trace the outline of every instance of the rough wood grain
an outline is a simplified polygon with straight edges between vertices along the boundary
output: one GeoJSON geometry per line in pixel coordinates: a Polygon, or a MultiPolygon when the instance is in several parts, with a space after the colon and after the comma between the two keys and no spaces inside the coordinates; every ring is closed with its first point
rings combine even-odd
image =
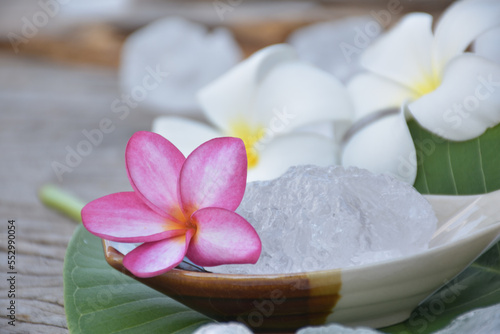
{"type": "Polygon", "coordinates": [[[413,11],[425,11],[437,17],[453,0],[422,0],[418,1],[406,0],[360,0],[356,1],[336,0],[310,1],[306,0],[284,1],[277,0],[269,1],[177,1],[151,0],[131,1],[128,7],[122,11],[103,15],[100,19],[90,16],[76,19],[62,14],[54,16],[37,34],[26,43],[18,43],[8,38],[8,33],[14,33],[21,36],[24,23],[22,17],[30,19],[41,10],[36,0],[19,0],[0,6],[0,49],[14,54],[14,48],[22,55],[34,55],[71,63],[96,64],[115,68],[119,66],[120,49],[124,40],[129,33],[157,19],[172,16],[178,16],[213,27],[222,26],[229,28],[240,45],[245,57],[268,45],[285,42],[291,32],[306,25],[322,21],[337,20],[352,16],[368,16],[376,20],[379,12],[395,5],[397,14],[390,16],[389,22],[384,22],[384,25],[393,26],[403,14],[413,11]]]}
{"type": "Polygon", "coordinates": [[[155,115],[137,108],[124,120],[117,119],[110,109],[111,102],[120,96],[117,85],[116,71],[104,68],[60,65],[28,58],[8,56],[0,53],[0,261],[1,265],[0,290],[0,333],[67,333],[63,301],[63,260],[67,244],[77,224],[43,207],[36,195],[37,189],[43,184],[49,182],[54,183],[87,201],[112,192],[130,190],[124,166],[123,154],[127,140],[132,133],[139,130],[148,130],[155,115]],[[63,179],[60,183],[50,165],[54,160],[64,163],[67,145],[73,148],[84,138],[82,130],[96,128],[103,117],[111,118],[116,123],[116,130],[105,136],[102,142],[71,172],[63,175],[63,179]],[[7,296],[8,285],[6,271],[7,223],[8,219],[15,219],[17,227],[16,240],[17,259],[16,296],[16,327],[7,325],[6,308],[10,300],[7,296]]]}
{"type": "MultiPolygon", "coordinates": [[[[112,102],[121,95],[117,83],[116,64],[123,35],[110,31],[104,36],[101,29],[102,44],[84,34],[76,45],[63,40],[46,38],[40,34],[39,39],[28,44],[24,51],[14,57],[9,42],[0,37],[0,47],[5,49],[0,55],[0,272],[0,333],[68,333],[64,311],[62,271],[65,249],[77,224],[43,207],[37,198],[37,188],[46,183],[54,183],[87,201],[114,192],[131,190],[127,179],[123,158],[126,142],[135,131],[148,130],[155,115],[138,107],[123,121],[110,111],[112,102]],[[85,138],[82,131],[96,129],[103,118],[110,118],[117,129],[104,136],[102,143],[93,148],[91,153],[59,181],[51,166],[54,161],[64,163],[68,147],[75,149],[78,143],[85,138]],[[7,222],[15,218],[17,227],[16,239],[17,261],[16,293],[17,319],[15,328],[7,324],[6,308],[10,300],[7,296],[7,222]],[[42,55],[54,59],[65,59],[65,65],[30,57],[42,55]],[[92,63],[106,66],[87,65],[92,63]]],[[[324,7],[307,14],[301,9],[299,0],[292,8],[285,2],[278,4],[285,10],[264,11],[274,13],[272,17],[265,17],[259,7],[265,3],[246,2],[224,21],[219,20],[210,2],[187,9],[177,1],[175,12],[164,2],[157,3],[163,10],[144,12],[141,21],[126,20],[134,28],[166,13],[183,15],[195,20],[213,25],[224,24],[231,28],[246,54],[266,45],[283,41],[291,30],[308,22],[342,17],[348,14],[368,15],[370,11],[366,8],[349,11],[323,3],[324,7]],[[262,20],[256,22],[247,13],[253,13],[262,20]],[[207,22],[207,6],[210,7],[211,21],[207,22]],[[275,22],[276,16],[282,19],[280,24],[275,22]]],[[[14,27],[18,26],[22,15],[27,15],[23,8],[18,14],[9,13],[2,7],[1,24],[9,23],[9,16],[14,27]]],[[[449,0],[442,0],[430,10],[442,10],[449,0]]],[[[376,9],[388,2],[382,0],[377,2],[376,9]]],[[[405,11],[414,9],[405,1],[405,11]]]]}

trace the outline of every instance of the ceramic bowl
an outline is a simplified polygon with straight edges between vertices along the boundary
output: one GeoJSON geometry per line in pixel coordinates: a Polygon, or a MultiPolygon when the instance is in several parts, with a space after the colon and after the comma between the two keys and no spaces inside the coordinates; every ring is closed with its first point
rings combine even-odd
{"type": "MultiPolygon", "coordinates": [[[[404,321],[421,301],[455,276],[484,251],[492,243],[497,241],[500,233],[500,211],[497,206],[500,201],[500,191],[478,196],[426,196],[433,207],[439,220],[438,229],[431,241],[431,249],[409,257],[356,267],[291,274],[261,275],[242,275],[207,273],[176,269],[156,277],[144,279],[136,279],[193,309],[217,320],[242,322],[257,332],[293,332],[303,326],[335,322],[347,325],[360,325],[372,327],[382,327],[404,321]]],[[[111,266],[133,277],[122,265],[123,255],[104,240],[105,258],[111,266]]]]}

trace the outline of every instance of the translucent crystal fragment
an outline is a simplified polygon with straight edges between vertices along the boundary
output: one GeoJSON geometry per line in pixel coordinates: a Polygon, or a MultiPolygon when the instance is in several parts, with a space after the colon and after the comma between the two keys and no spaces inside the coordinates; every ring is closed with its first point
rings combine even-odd
{"type": "Polygon", "coordinates": [[[253,274],[288,273],[350,267],[388,260],[417,253],[426,250],[436,227],[437,220],[429,203],[413,187],[385,175],[376,175],[364,170],[352,167],[346,169],[339,166],[326,167],[308,166],[297,166],[289,169],[282,177],[269,181],[259,181],[248,184],[244,198],[237,212],[249,221],[255,228],[261,237],[263,245],[261,257],[256,265],[234,265],[211,268],[216,272],[242,273],[253,274]]]}

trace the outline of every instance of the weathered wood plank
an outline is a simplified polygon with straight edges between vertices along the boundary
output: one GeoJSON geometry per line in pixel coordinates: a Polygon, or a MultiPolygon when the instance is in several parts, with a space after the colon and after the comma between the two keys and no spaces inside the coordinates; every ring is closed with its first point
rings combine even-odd
{"type": "MultiPolygon", "coordinates": [[[[130,32],[155,20],[169,16],[178,16],[213,27],[224,26],[229,28],[247,56],[268,45],[284,42],[292,31],[309,24],[323,21],[336,20],[352,16],[372,16],[375,21],[377,13],[396,6],[395,13],[385,25],[394,25],[404,13],[415,11],[424,11],[436,15],[446,8],[454,0],[425,0],[417,1],[363,0],[359,1],[337,0],[309,1],[305,0],[287,1],[245,1],[237,2],[219,1],[162,1],[154,0],[129,2],[129,6],[120,11],[108,11],[97,18],[93,16],[70,17],[67,11],[55,16],[26,43],[16,43],[8,39],[8,32],[22,36],[22,30],[25,24],[21,19],[24,15],[28,20],[41,10],[36,1],[23,0],[4,6],[0,12],[0,49],[14,53],[14,49],[24,55],[35,55],[72,63],[84,63],[118,67],[121,45],[130,32]]],[[[61,7],[68,9],[72,3],[61,7]]],[[[74,8],[68,12],[76,13],[74,8]]]]}
{"type": "Polygon", "coordinates": [[[110,109],[111,102],[120,96],[115,70],[96,67],[62,65],[28,58],[0,54],[0,260],[2,272],[0,278],[0,304],[4,311],[10,300],[5,293],[8,289],[6,261],[7,220],[15,218],[17,227],[16,232],[16,327],[8,326],[5,311],[0,312],[0,333],[67,333],[63,296],[63,261],[67,244],[76,226],[74,222],[45,208],[37,199],[37,189],[44,183],[54,183],[87,201],[112,192],[130,190],[125,169],[123,156],[126,143],[132,133],[141,130],[148,130],[155,115],[137,107],[125,120],[119,122],[110,109]],[[64,163],[67,153],[66,146],[75,148],[79,141],[85,139],[81,131],[96,128],[103,117],[113,118],[117,128],[104,138],[81,163],[59,181],[51,166],[52,161],[64,163]]]}
{"type": "MultiPolygon", "coordinates": [[[[118,86],[116,68],[118,63],[119,49],[125,33],[117,33],[104,25],[92,30],[84,26],[81,35],[70,34],[51,37],[42,33],[30,42],[19,55],[14,57],[10,43],[3,38],[0,42],[0,48],[4,47],[4,53],[0,53],[0,264],[0,306],[3,311],[10,301],[6,293],[9,289],[6,262],[7,221],[14,218],[17,224],[16,237],[16,311],[17,321],[15,327],[7,325],[6,311],[0,312],[0,333],[68,333],[65,320],[62,277],[64,254],[76,224],[44,207],[37,198],[37,189],[45,183],[54,183],[87,201],[114,192],[130,190],[123,159],[127,139],[136,131],[150,129],[151,123],[156,115],[138,106],[122,121],[111,111],[111,103],[122,95],[118,86]],[[103,136],[102,143],[93,147],[91,153],[59,179],[51,166],[54,162],[65,163],[69,148],[74,149],[85,137],[81,131],[96,129],[103,118],[111,119],[116,130],[103,136]],[[28,57],[29,54],[68,61],[63,64],[28,57]],[[86,65],[80,64],[100,64],[106,66],[86,65]]],[[[371,9],[383,8],[387,1],[381,0],[365,8],[352,8],[343,1],[336,1],[337,6],[325,2],[306,13],[301,6],[310,5],[303,1],[292,5],[282,1],[275,8],[287,9],[268,11],[267,2],[246,2],[222,21],[212,7],[212,0],[198,5],[175,2],[175,11],[165,2],[156,2],[157,10],[150,9],[140,13],[134,10],[133,15],[142,19],[127,21],[130,30],[165,14],[181,14],[194,20],[213,25],[226,25],[231,28],[247,55],[266,45],[283,41],[292,29],[310,22],[344,17],[348,15],[369,15],[371,9]]],[[[4,17],[8,16],[14,25],[19,24],[21,15],[29,15],[24,11],[8,15],[5,7],[0,14],[0,26],[9,22],[4,17]]],[[[449,0],[434,2],[432,12],[442,10],[449,0]]],[[[407,2],[403,11],[414,10],[413,3],[407,2]]],[[[116,21],[114,27],[120,27],[116,21]]]]}

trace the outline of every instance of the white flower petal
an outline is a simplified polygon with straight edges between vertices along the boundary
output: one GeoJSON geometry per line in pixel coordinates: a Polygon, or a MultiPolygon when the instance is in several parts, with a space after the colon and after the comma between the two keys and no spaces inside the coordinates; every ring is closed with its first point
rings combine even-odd
{"type": "Polygon", "coordinates": [[[438,67],[442,67],[455,56],[463,52],[470,45],[473,40],[481,34],[494,27],[500,25],[500,1],[496,0],[466,0],[453,3],[443,14],[436,26],[434,45],[434,59],[438,67]]]}
{"type": "Polygon", "coordinates": [[[154,120],[152,127],[152,131],[161,135],[174,144],[184,155],[186,157],[196,148],[203,143],[211,139],[224,136],[211,127],[205,124],[188,119],[179,117],[159,117],[154,120]]]}
{"type": "Polygon", "coordinates": [[[474,45],[474,49],[475,53],[499,64],[500,64],[500,28],[495,28],[479,36],[475,41],[474,45]]]}
{"type": "Polygon", "coordinates": [[[403,102],[413,97],[413,92],[404,86],[375,74],[369,73],[363,73],[354,77],[349,83],[347,87],[349,92],[351,95],[355,110],[356,119],[359,119],[375,111],[391,108],[399,108],[403,102]]]}
{"type": "Polygon", "coordinates": [[[256,167],[248,170],[248,182],[258,180],[266,180],[278,177],[284,173],[290,166],[312,164],[322,166],[332,165],[337,163],[337,158],[338,149],[334,142],[321,136],[311,134],[299,133],[295,133],[278,137],[266,145],[264,143],[259,151],[260,156],[259,161],[256,167]]]}
{"type": "Polygon", "coordinates": [[[363,128],[357,133],[345,144],[342,154],[342,165],[346,167],[353,166],[364,168],[375,173],[384,173],[390,175],[410,184],[414,183],[416,176],[417,169],[416,158],[416,153],[412,138],[406,122],[405,113],[405,106],[403,105],[400,112],[394,115],[387,116],[363,128]]]}
{"type": "Polygon", "coordinates": [[[442,84],[434,91],[409,104],[410,111],[417,121],[425,128],[445,138],[453,140],[466,140],[474,138],[480,135],[488,128],[494,126],[500,122],[500,65],[473,54],[464,54],[453,59],[448,65],[445,70],[442,84]]]}
{"type": "Polygon", "coordinates": [[[205,325],[197,329],[193,334],[250,334],[254,333],[244,325],[239,323],[232,322],[228,323],[216,324],[211,324],[205,325]]]}
{"type": "Polygon", "coordinates": [[[416,86],[428,81],[432,74],[431,50],[433,37],[431,29],[432,23],[432,16],[425,13],[413,13],[407,15],[392,29],[384,35],[379,38],[373,45],[368,48],[362,56],[361,61],[362,65],[367,69],[375,73],[392,80],[412,89],[416,86]]]}
{"type": "Polygon", "coordinates": [[[293,133],[310,133],[314,134],[319,135],[332,140],[336,143],[340,143],[347,131],[351,128],[352,124],[352,120],[347,120],[345,121],[323,121],[309,124],[293,130],[293,133]]]}
{"type": "MultiPolygon", "coordinates": [[[[294,129],[293,133],[310,133],[318,135],[331,139],[338,138],[338,134],[334,131],[336,130],[334,122],[324,121],[319,122],[311,123],[295,129],[294,129]]],[[[346,122],[349,123],[345,127],[349,128],[352,122],[346,122]]]]}
{"type": "Polygon", "coordinates": [[[300,59],[311,63],[323,70],[330,73],[344,82],[348,81],[351,77],[362,69],[359,63],[359,59],[362,52],[365,49],[378,37],[382,30],[381,25],[371,16],[360,16],[358,17],[351,17],[344,19],[314,24],[298,29],[292,33],[288,39],[289,43],[295,48],[300,59]]]}
{"type": "Polygon", "coordinates": [[[61,15],[65,21],[80,24],[90,23],[98,21],[115,21],[123,20],[124,17],[128,16],[133,6],[132,2],[129,0],[109,0],[105,1],[76,1],[60,2],[65,5],[61,6],[54,3],[54,7],[41,7],[44,11],[52,17],[55,15],[61,15]]]}
{"type": "Polygon", "coordinates": [[[232,122],[237,121],[241,121],[241,116],[252,119],[255,95],[259,83],[272,68],[278,64],[296,58],[294,51],[290,46],[282,44],[267,47],[257,52],[247,59],[236,66],[228,72],[198,92],[198,99],[207,116],[216,126],[225,131],[229,131],[232,122]]]}
{"type": "Polygon", "coordinates": [[[154,22],[135,32],[128,37],[123,47],[120,71],[122,90],[138,103],[156,111],[167,112],[192,113],[199,110],[195,95],[198,90],[228,70],[241,60],[241,52],[228,29],[220,28],[208,33],[204,26],[187,21],[181,18],[166,18],[154,22]]]}
{"type": "Polygon", "coordinates": [[[265,126],[269,126],[273,119],[279,118],[285,131],[318,121],[333,120],[343,121],[352,119],[353,114],[352,105],[346,89],[341,82],[329,74],[306,63],[295,61],[289,61],[275,66],[263,79],[257,91],[255,106],[256,118],[262,122],[265,126]]]}

